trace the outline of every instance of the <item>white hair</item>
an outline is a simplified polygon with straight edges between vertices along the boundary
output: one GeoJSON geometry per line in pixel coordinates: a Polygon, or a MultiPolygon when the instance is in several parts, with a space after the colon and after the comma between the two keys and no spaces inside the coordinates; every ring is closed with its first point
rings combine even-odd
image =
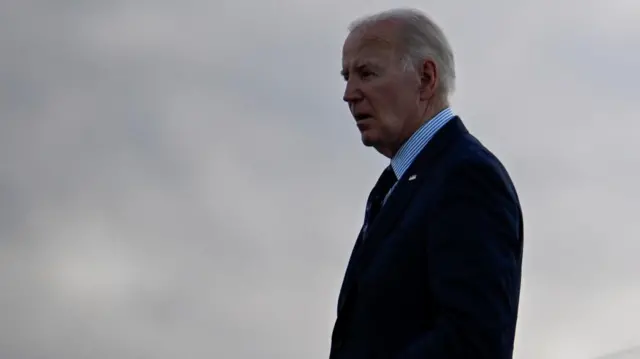
{"type": "Polygon", "coordinates": [[[401,24],[401,37],[404,46],[402,59],[402,63],[406,70],[412,70],[417,71],[427,59],[431,59],[436,65],[439,81],[437,86],[444,96],[451,94],[455,89],[455,68],[453,52],[448,41],[440,27],[420,10],[402,8],[389,10],[361,18],[351,23],[348,28],[350,32],[367,27],[382,21],[393,21],[401,24]]]}

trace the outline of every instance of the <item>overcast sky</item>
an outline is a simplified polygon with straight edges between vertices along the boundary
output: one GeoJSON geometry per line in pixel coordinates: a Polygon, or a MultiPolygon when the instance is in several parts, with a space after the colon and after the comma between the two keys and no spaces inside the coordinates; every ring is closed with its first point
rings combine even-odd
{"type": "Polygon", "coordinates": [[[365,198],[387,160],[361,144],[358,132],[341,98],[344,85],[339,75],[342,45],[348,24],[354,17],[395,6],[414,6],[426,11],[443,27],[455,51],[458,79],[453,107],[473,133],[502,159],[520,192],[525,218],[525,258],[516,359],[589,359],[640,344],[639,224],[640,172],[640,104],[640,3],[635,0],[451,0],[411,1],[266,0],[62,1],[4,0],[0,2],[0,357],[4,359],[139,359],[200,358],[327,359],[339,287],[362,218],[365,198]]]}

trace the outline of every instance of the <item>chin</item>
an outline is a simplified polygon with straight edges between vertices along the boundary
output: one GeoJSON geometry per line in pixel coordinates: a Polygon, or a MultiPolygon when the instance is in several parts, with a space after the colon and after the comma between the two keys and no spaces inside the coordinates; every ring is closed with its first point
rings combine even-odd
{"type": "Polygon", "coordinates": [[[382,141],[381,141],[377,138],[373,138],[365,136],[362,136],[362,142],[366,147],[370,147],[375,149],[378,152],[382,154],[387,157],[389,157],[385,147],[382,141]]]}
{"type": "Polygon", "coordinates": [[[361,134],[361,140],[364,145],[368,147],[372,147],[376,145],[379,142],[376,136],[370,136],[372,135],[365,132],[361,134]]]}
{"type": "Polygon", "coordinates": [[[373,147],[378,152],[382,154],[387,157],[391,158],[391,156],[388,145],[384,142],[380,136],[376,136],[371,133],[363,132],[361,136],[361,140],[364,146],[369,147],[373,147]]]}

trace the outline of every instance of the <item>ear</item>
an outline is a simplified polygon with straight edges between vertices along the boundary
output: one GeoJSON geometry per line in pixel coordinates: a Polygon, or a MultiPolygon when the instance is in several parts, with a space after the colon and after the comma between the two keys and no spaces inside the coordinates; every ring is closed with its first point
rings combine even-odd
{"type": "Polygon", "coordinates": [[[426,59],[422,64],[421,68],[418,68],[420,80],[420,98],[425,101],[429,100],[436,94],[438,79],[439,81],[436,65],[434,61],[430,59],[426,59]]]}

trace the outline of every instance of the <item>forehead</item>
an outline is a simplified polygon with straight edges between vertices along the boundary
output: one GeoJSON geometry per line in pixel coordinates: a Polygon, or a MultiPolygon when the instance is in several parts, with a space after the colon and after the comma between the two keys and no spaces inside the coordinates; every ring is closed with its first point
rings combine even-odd
{"type": "Polygon", "coordinates": [[[397,51],[397,31],[391,24],[381,23],[371,24],[362,29],[357,29],[350,33],[344,43],[342,55],[343,59],[343,65],[347,65],[353,62],[364,61],[371,61],[380,60],[383,58],[388,58],[397,51]]]}

